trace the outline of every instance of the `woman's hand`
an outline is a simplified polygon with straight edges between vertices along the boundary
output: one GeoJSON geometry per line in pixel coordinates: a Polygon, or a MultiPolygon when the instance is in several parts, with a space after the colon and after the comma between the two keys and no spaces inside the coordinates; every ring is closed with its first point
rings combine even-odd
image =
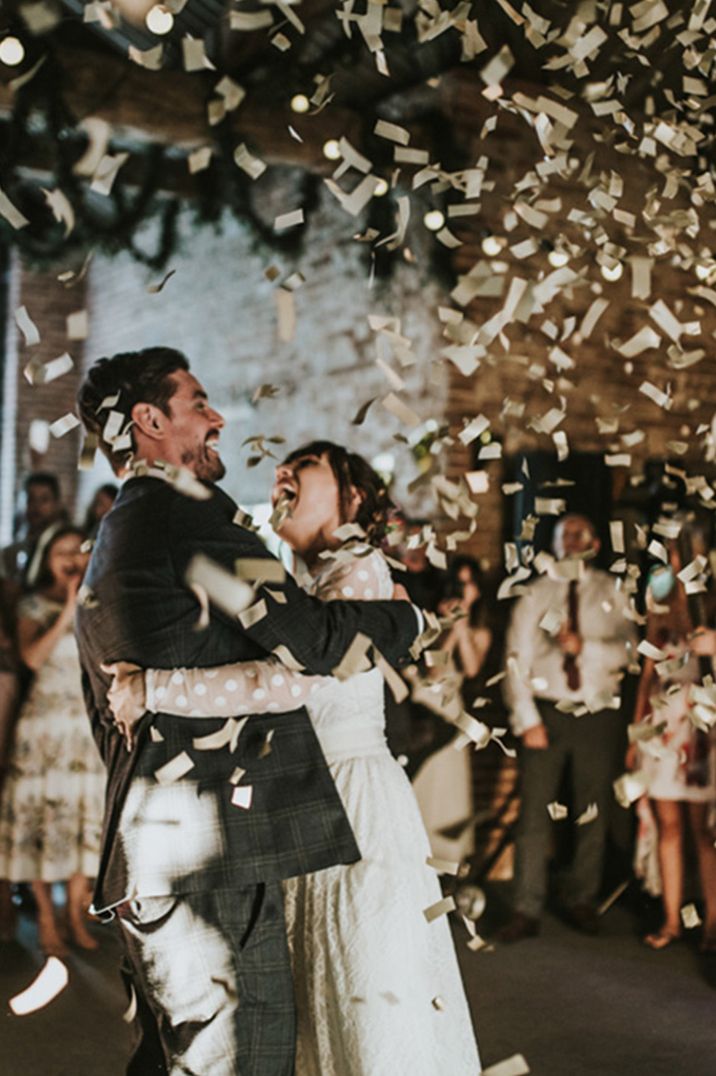
{"type": "Polygon", "coordinates": [[[131,751],[134,745],[134,730],[138,721],[146,711],[145,673],[142,667],[129,662],[120,661],[115,663],[101,666],[102,670],[114,677],[107,693],[107,699],[114,717],[115,724],[120,730],[127,744],[127,749],[131,751]]]}

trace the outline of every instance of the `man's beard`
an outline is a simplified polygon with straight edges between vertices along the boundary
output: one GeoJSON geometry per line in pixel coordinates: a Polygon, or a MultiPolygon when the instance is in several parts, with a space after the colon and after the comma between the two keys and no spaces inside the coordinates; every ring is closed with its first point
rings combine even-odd
{"type": "Polygon", "coordinates": [[[189,450],[182,454],[182,464],[192,471],[195,477],[201,481],[216,482],[222,479],[226,472],[226,468],[220,456],[205,448],[203,451],[189,450]]]}

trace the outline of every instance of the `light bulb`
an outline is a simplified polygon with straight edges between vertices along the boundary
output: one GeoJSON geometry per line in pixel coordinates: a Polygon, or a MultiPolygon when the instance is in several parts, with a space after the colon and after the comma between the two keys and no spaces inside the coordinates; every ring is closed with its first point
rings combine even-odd
{"type": "Polygon", "coordinates": [[[481,247],[484,254],[488,257],[492,258],[498,256],[502,248],[502,243],[499,238],[491,234],[489,234],[482,239],[481,247]]]}
{"type": "Polygon", "coordinates": [[[323,154],[328,160],[332,160],[334,161],[340,159],[341,153],[338,141],[334,139],[329,139],[324,144],[322,150],[323,154]]]}
{"type": "Polygon", "coordinates": [[[560,268],[566,266],[569,260],[569,256],[564,250],[554,249],[549,251],[548,256],[548,260],[551,266],[555,268],[560,268]]]}
{"type": "Polygon", "coordinates": [[[621,262],[616,262],[613,266],[601,265],[601,274],[606,281],[614,282],[620,279],[623,273],[623,266],[621,262]]]}
{"type": "Polygon", "coordinates": [[[290,104],[291,110],[296,113],[302,114],[307,112],[310,107],[310,102],[307,96],[303,94],[295,94],[291,99],[290,104]]]}
{"type": "Polygon", "coordinates": [[[25,49],[21,41],[16,36],[6,36],[0,43],[0,61],[7,66],[15,66],[21,64],[25,57],[25,49]]]}
{"type": "Polygon", "coordinates": [[[384,178],[380,177],[376,185],[374,192],[374,196],[381,197],[385,195],[389,191],[389,186],[387,182],[384,178]]]}
{"type": "Polygon", "coordinates": [[[439,231],[445,225],[445,219],[443,214],[440,210],[434,209],[426,212],[423,218],[423,223],[428,230],[435,232],[439,231]]]}
{"type": "Polygon", "coordinates": [[[168,34],[174,26],[174,16],[166,7],[160,4],[155,4],[148,12],[145,19],[146,25],[150,32],[158,36],[168,34]]]}

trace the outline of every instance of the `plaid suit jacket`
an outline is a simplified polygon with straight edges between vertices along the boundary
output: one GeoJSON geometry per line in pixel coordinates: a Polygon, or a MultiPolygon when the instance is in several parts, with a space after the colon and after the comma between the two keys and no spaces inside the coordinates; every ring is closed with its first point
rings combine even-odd
{"type": "MultiPolygon", "coordinates": [[[[290,713],[251,716],[235,748],[203,750],[194,741],[222,727],[226,718],[202,719],[145,714],[138,725],[136,747],[128,753],[106,703],[109,679],[99,665],[123,659],[148,667],[204,667],[260,658],[283,643],[310,674],[327,674],[337,665],[359,630],[371,638],[387,660],[399,664],[418,631],[414,609],[406,602],[322,602],[305,594],[290,577],[270,590],[283,593],[283,603],[263,590],[269,613],[250,628],[212,608],[208,629],[197,630],[199,606],[183,580],[188,562],[199,551],[230,570],[240,557],[271,557],[258,537],[232,522],[237,506],[217,487],[207,502],[182,496],[160,478],[145,477],[128,480],[100,528],[85,580],[95,598],[77,611],[77,629],[86,701],[94,735],[109,774],[100,866],[93,904],[101,912],[131,896],[197,892],[218,886],[245,885],[284,878],[359,859],[360,854],[307,713],[303,708],[290,713]],[[181,754],[191,769],[177,780],[162,784],[156,771],[181,754]],[[238,785],[252,788],[249,808],[231,802],[236,786],[229,779],[238,767],[245,771],[238,785]],[[269,730],[273,730],[269,753],[265,748],[269,730]]],[[[240,698],[233,712],[241,717],[240,698]]]]}

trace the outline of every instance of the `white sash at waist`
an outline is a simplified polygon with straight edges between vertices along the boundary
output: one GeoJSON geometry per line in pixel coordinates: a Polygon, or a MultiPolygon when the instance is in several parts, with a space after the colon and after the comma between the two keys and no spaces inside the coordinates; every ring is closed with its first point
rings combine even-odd
{"type": "Polygon", "coordinates": [[[334,762],[385,754],[388,750],[384,730],[377,726],[351,726],[349,718],[344,726],[315,728],[318,738],[327,762],[334,762]]]}

